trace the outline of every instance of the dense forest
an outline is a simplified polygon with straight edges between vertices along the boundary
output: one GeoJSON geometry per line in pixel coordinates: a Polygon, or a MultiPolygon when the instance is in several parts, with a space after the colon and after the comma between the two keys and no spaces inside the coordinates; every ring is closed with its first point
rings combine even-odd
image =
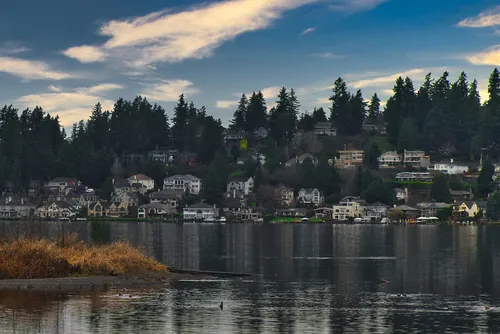
{"type": "MultiPolygon", "coordinates": [[[[385,125],[387,133],[385,140],[389,146],[398,149],[420,149],[439,157],[452,157],[464,161],[477,160],[482,150],[486,149],[492,158],[497,158],[500,130],[500,73],[496,68],[491,74],[488,87],[489,97],[481,104],[476,80],[468,81],[466,74],[462,72],[455,82],[450,82],[448,71],[436,79],[429,72],[420,88],[416,89],[411,78],[397,78],[392,94],[383,111],[380,107],[381,102],[376,93],[367,104],[361,90],[351,93],[342,77],[336,80],[330,97],[331,107],[327,112],[322,108],[300,114],[300,103],[294,90],[283,87],[277,96],[275,106],[268,111],[262,92],[255,92],[249,96],[242,95],[228,129],[247,133],[249,147],[256,147],[268,156],[266,166],[245,166],[245,171],[260,180],[265,179],[267,174],[276,173],[281,162],[295,155],[292,144],[297,133],[311,131],[318,122],[330,122],[337,128],[339,137],[352,138],[362,135],[366,155],[365,166],[376,168],[376,157],[383,149],[377,146],[377,141],[362,133],[363,122],[385,125]],[[267,128],[269,135],[263,143],[252,137],[258,128],[267,128]]],[[[167,148],[196,153],[199,173],[210,176],[205,181],[206,197],[219,197],[231,170],[228,166],[234,157],[242,153],[224,145],[223,126],[220,120],[211,116],[205,107],[197,107],[181,95],[170,117],[161,106],[149,103],[146,98],[139,96],[132,101],[118,99],[112,110],[103,110],[98,102],[88,120],[74,124],[70,134],[65,133],[57,116],[46,114],[40,106],[20,111],[11,105],[0,109],[0,186],[7,181],[16,189],[26,189],[32,180],[47,180],[56,176],[75,176],[90,187],[107,189],[113,176],[125,174],[131,171],[146,173],[160,181],[165,175],[166,167],[147,163],[137,166],[127,166],[119,159],[127,154],[141,154],[146,156],[149,151],[159,148],[167,148]]],[[[296,182],[297,186],[320,186],[328,195],[339,194],[341,179],[326,162],[330,151],[320,155],[318,165],[306,167],[296,182]]],[[[171,166],[170,173],[185,172],[182,166],[171,166]]]]}

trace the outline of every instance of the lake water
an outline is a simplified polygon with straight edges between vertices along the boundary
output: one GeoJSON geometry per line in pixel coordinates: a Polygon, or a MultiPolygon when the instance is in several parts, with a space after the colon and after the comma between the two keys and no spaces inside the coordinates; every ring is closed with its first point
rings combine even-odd
{"type": "MultiPolygon", "coordinates": [[[[0,332],[11,333],[347,333],[364,333],[371,332],[396,333],[419,332],[444,333],[500,332],[500,226],[381,226],[314,224],[305,225],[229,224],[101,223],[79,222],[74,223],[40,223],[35,227],[39,235],[55,237],[61,230],[78,232],[85,241],[97,243],[125,240],[144,247],[148,253],[168,265],[182,268],[242,272],[255,274],[249,278],[178,281],[167,283],[161,291],[137,291],[132,298],[118,296],[116,292],[88,294],[61,295],[30,292],[0,292],[0,332]],[[377,284],[380,279],[389,280],[389,284],[377,284]],[[224,301],[224,310],[219,309],[220,301],[224,301]]],[[[0,234],[23,232],[14,222],[0,222],[0,234]]]]}

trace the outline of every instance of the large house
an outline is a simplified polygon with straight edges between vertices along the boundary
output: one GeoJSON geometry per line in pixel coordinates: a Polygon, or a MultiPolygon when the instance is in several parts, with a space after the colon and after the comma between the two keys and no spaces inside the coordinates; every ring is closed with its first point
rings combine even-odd
{"type": "Polygon", "coordinates": [[[253,192],[254,186],[254,179],[251,177],[238,176],[234,176],[229,178],[229,180],[227,184],[227,192],[234,192],[232,191],[240,192],[246,196],[253,192]]]}
{"type": "Polygon", "coordinates": [[[304,188],[303,188],[298,192],[297,201],[298,202],[305,204],[311,204],[317,206],[323,203],[324,202],[324,198],[322,194],[318,189],[304,188]]]}
{"type": "Polygon", "coordinates": [[[337,128],[333,127],[331,122],[319,122],[314,126],[314,131],[315,135],[320,136],[336,136],[337,134],[337,128]]]}
{"type": "Polygon", "coordinates": [[[31,217],[34,213],[36,206],[32,204],[27,202],[24,198],[21,197],[17,198],[12,196],[8,196],[1,199],[0,204],[0,218],[27,218],[31,217]]]}
{"type": "Polygon", "coordinates": [[[461,164],[453,163],[453,161],[449,162],[444,162],[436,163],[432,166],[429,169],[441,172],[441,173],[453,175],[458,174],[464,174],[468,172],[469,171],[469,167],[465,165],[461,164]]]}
{"type": "Polygon", "coordinates": [[[289,207],[293,206],[294,200],[294,192],[292,188],[289,188],[284,186],[280,186],[276,188],[275,187],[274,193],[275,191],[275,197],[278,204],[282,207],[289,207]]]}
{"type": "Polygon", "coordinates": [[[460,202],[456,202],[453,208],[454,213],[460,215],[458,216],[470,217],[472,218],[476,216],[477,216],[483,209],[484,211],[485,203],[481,202],[471,201],[462,201],[460,202]]]}
{"type": "Polygon", "coordinates": [[[138,174],[136,175],[131,176],[126,180],[128,181],[130,185],[136,184],[140,184],[145,187],[148,191],[154,190],[154,179],[150,177],[143,174],[138,174]]]}
{"type": "Polygon", "coordinates": [[[212,206],[206,203],[199,203],[183,208],[183,220],[190,220],[213,219],[219,217],[219,210],[216,206],[212,206]]]}
{"type": "Polygon", "coordinates": [[[364,151],[362,150],[342,150],[344,151],[339,151],[339,158],[335,160],[335,166],[338,168],[350,168],[355,167],[362,164],[363,162],[364,155],[364,151]]]}
{"type": "Polygon", "coordinates": [[[149,194],[150,202],[153,203],[159,203],[165,205],[166,205],[170,208],[175,209],[179,205],[179,201],[181,200],[183,196],[183,192],[182,191],[170,190],[162,190],[164,191],[160,191],[149,194]]]}
{"type": "Polygon", "coordinates": [[[128,180],[122,179],[114,179],[112,180],[113,184],[114,194],[118,195],[122,193],[136,193],[145,194],[147,191],[147,187],[141,183],[133,183],[131,184],[128,180]]]}
{"type": "Polygon", "coordinates": [[[414,151],[404,150],[403,158],[403,162],[404,166],[408,166],[416,168],[426,168],[430,165],[430,160],[429,156],[426,156],[425,152],[421,151],[414,151]]]}
{"type": "Polygon", "coordinates": [[[189,194],[196,195],[200,194],[202,186],[202,180],[190,174],[185,175],[176,175],[168,177],[164,180],[164,184],[163,189],[166,190],[180,190],[189,194]]]}
{"type": "Polygon", "coordinates": [[[87,212],[88,216],[93,217],[104,217],[117,218],[124,217],[128,215],[128,208],[127,204],[118,202],[97,201],[89,204],[87,212]]]}
{"type": "Polygon", "coordinates": [[[148,204],[141,205],[138,209],[138,219],[155,218],[163,218],[172,217],[176,215],[176,210],[168,205],[160,203],[152,203],[148,204]]]}
{"type": "Polygon", "coordinates": [[[433,177],[430,173],[426,172],[401,172],[396,175],[395,179],[400,182],[407,182],[416,181],[427,182],[431,182],[433,181],[433,177]]]}
{"type": "Polygon", "coordinates": [[[402,156],[396,152],[394,151],[389,151],[384,153],[378,158],[379,168],[391,168],[400,165],[402,162],[402,156]]]}
{"type": "Polygon", "coordinates": [[[338,204],[333,206],[333,219],[343,221],[347,220],[351,218],[358,218],[364,216],[364,207],[367,203],[365,201],[361,200],[357,197],[348,196],[342,199],[338,204]]]}
{"type": "Polygon", "coordinates": [[[437,217],[439,210],[449,208],[453,206],[452,204],[437,202],[422,202],[417,204],[417,208],[421,210],[421,216],[426,217],[437,217]]]}
{"type": "Polygon", "coordinates": [[[63,218],[68,219],[73,217],[78,214],[78,210],[74,207],[67,203],[62,201],[54,201],[56,202],[51,202],[41,206],[35,210],[35,215],[40,218],[59,219],[63,218]]]}
{"type": "Polygon", "coordinates": [[[139,197],[137,193],[133,192],[122,192],[117,194],[113,193],[111,197],[112,202],[124,203],[127,207],[137,207],[139,204],[139,197]]]}

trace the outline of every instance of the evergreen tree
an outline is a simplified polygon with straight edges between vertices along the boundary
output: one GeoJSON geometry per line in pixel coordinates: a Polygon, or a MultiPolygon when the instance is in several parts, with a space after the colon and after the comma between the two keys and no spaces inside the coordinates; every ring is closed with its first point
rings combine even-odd
{"type": "Polygon", "coordinates": [[[398,137],[398,141],[397,146],[399,151],[410,150],[416,150],[418,147],[418,132],[412,118],[408,116],[403,122],[399,131],[398,137]]]}
{"type": "Polygon", "coordinates": [[[430,96],[430,92],[432,83],[431,73],[428,73],[425,78],[424,82],[418,91],[416,99],[416,111],[412,117],[420,133],[424,131],[425,122],[428,115],[433,106],[430,96]]]}
{"type": "Polygon", "coordinates": [[[312,117],[314,121],[315,124],[319,122],[326,122],[328,121],[324,109],[321,107],[317,109],[315,107],[312,114],[312,117]]]}
{"type": "Polygon", "coordinates": [[[372,97],[368,106],[368,120],[373,123],[377,122],[380,112],[380,100],[376,92],[372,97]]]}
{"type": "Polygon", "coordinates": [[[480,195],[484,198],[486,198],[489,193],[491,189],[492,181],[494,174],[494,166],[490,160],[486,159],[483,164],[481,171],[477,180],[477,189],[480,195]]]}
{"type": "Polygon", "coordinates": [[[361,90],[358,90],[355,95],[351,96],[349,112],[347,116],[347,124],[346,124],[348,131],[347,133],[350,135],[355,135],[361,133],[362,128],[362,124],[366,113],[366,104],[364,101],[361,90]]]}
{"type": "Polygon", "coordinates": [[[434,177],[430,195],[433,200],[437,202],[452,203],[452,198],[450,193],[450,189],[447,175],[440,173],[434,177]]]}
{"type": "Polygon", "coordinates": [[[189,117],[189,112],[187,103],[184,99],[184,95],[181,94],[178,102],[174,110],[173,124],[172,128],[173,144],[175,149],[183,150],[186,144],[185,139],[185,130],[189,117]]]}
{"type": "Polygon", "coordinates": [[[267,128],[267,109],[265,99],[260,91],[257,93],[253,92],[253,93],[250,97],[245,118],[245,131],[252,132],[261,127],[267,128]]]}
{"type": "Polygon", "coordinates": [[[245,129],[245,117],[247,113],[248,104],[248,100],[245,94],[243,94],[240,99],[238,107],[234,113],[233,118],[231,122],[231,128],[236,130],[241,131],[245,129]]]}
{"type": "Polygon", "coordinates": [[[348,117],[350,109],[351,95],[347,90],[347,86],[344,80],[339,77],[334,84],[333,91],[333,95],[328,99],[333,102],[330,108],[330,120],[338,129],[340,133],[347,133],[349,129],[345,127],[349,121],[348,117]]]}

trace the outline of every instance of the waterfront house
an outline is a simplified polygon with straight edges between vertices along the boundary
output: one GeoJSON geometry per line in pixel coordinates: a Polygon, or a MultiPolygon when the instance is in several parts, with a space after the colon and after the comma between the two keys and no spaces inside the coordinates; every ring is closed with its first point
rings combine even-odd
{"type": "Polygon", "coordinates": [[[25,198],[16,196],[8,196],[0,199],[0,218],[9,218],[7,219],[16,218],[29,218],[34,214],[36,207],[34,204],[32,204],[25,200],[25,198]]]}
{"type": "Polygon", "coordinates": [[[314,134],[317,136],[336,136],[337,134],[337,128],[333,127],[331,122],[317,122],[314,128],[314,134]]]}
{"type": "Polygon", "coordinates": [[[137,217],[140,219],[155,218],[166,218],[173,217],[177,214],[176,210],[168,205],[156,202],[148,204],[141,205],[138,209],[138,213],[137,217]]]}
{"type": "Polygon", "coordinates": [[[128,214],[128,206],[126,203],[120,202],[111,202],[108,207],[107,210],[106,214],[108,217],[115,218],[126,217],[128,214]]]}
{"type": "Polygon", "coordinates": [[[188,193],[194,195],[199,195],[201,191],[202,187],[202,183],[201,179],[189,174],[184,175],[176,175],[168,177],[164,180],[163,190],[180,190],[188,193]]]}
{"type": "Polygon", "coordinates": [[[288,208],[286,209],[277,209],[274,214],[277,217],[296,217],[300,218],[302,217],[306,217],[308,211],[304,208],[288,208]]]}
{"type": "Polygon", "coordinates": [[[91,217],[103,217],[118,218],[127,216],[129,207],[126,203],[120,202],[109,202],[101,200],[96,202],[90,203],[87,209],[87,215],[91,217]]]}
{"type": "Polygon", "coordinates": [[[351,196],[347,196],[342,199],[339,203],[333,206],[333,219],[343,221],[348,220],[354,218],[362,217],[364,213],[364,207],[368,204],[363,200],[358,197],[351,196]]]}
{"type": "Polygon", "coordinates": [[[394,151],[389,151],[384,153],[378,158],[379,169],[380,168],[393,168],[402,164],[402,156],[396,152],[394,151]]]}
{"type": "Polygon", "coordinates": [[[56,201],[54,202],[50,202],[39,207],[35,210],[35,215],[40,218],[58,219],[65,218],[70,218],[74,217],[78,214],[78,210],[67,203],[62,201],[56,201]]]}
{"type": "Polygon", "coordinates": [[[89,203],[87,210],[87,215],[90,217],[104,217],[107,215],[107,211],[109,207],[109,202],[102,200],[100,200],[95,202],[89,203]]]}
{"type": "Polygon", "coordinates": [[[206,203],[199,203],[183,208],[183,220],[193,220],[210,219],[219,218],[219,210],[216,206],[212,206],[206,203]]]}
{"type": "Polygon", "coordinates": [[[453,207],[453,204],[444,203],[440,202],[421,202],[416,205],[419,210],[420,208],[421,216],[424,217],[437,217],[439,211],[445,209],[453,207]]]}
{"type": "Polygon", "coordinates": [[[143,174],[139,174],[131,176],[126,180],[128,181],[130,185],[137,184],[141,184],[148,191],[154,190],[154,186],[155,184],[154,179],[150,177],[143,174]]]}
{"type": "Polygon", "coordinates": [[[322,207],[314,209],[314,214],[315,218],[327,219],[330,220],[334,218],[333,215],[333,208],[327,207],[322,207]]]}
{"type": "Polygon", "coordinates": [[[253,221],[258,219],[262,217],[262,210],[251,206],[247,205],[245,201],[234,197],[224,198],[224,206],[223,210],[226,216],[232,219],[237,220],[253,221]]]}
{"type": "Polygon", "coordinates": [[[322,194],[318,189],[314,188],[302,188],[298,193],[297,198],[297,202],[305,204],[309,204],[313,205],[318,206],[324,202],[324,198],[322,194]]]}
{"type": "Polygon", "coordinates": [[[254,186],[254,180],[252,177],[238,176],[231,176],[227,184],[227,192],[232,192],[233,190],[241,192],[246,196],[253,192],[254,186]]]}
{"type": "Polygon", "coordinates": [[[416,220],[420,215],[420,210],[406,205],[401,205],[396,207],[395,207],[388,210],[388,215],[390,215],[390,213],[394,211],[398,211],[402,213],[403,216],[400,218],[410,220],[416,220]]]}
{"type": "Polygon", "coordinates": [[[430,157],[426,155],[424,151],[416,151],[404,150],[403,159],[403,164],[404,166],[408,166],[416,168],[427,168],[430,164],[430,157]]]}
{"type": "Polygon", "coordinates": [[[298,164],[303,164],[303,162],[307,159],[311,160],[311,161],[314,165],[316,162],[316,160],[312,154],[308,153],[305,153],[301,155],[291,159],[286,162],[285,161],[285,166],[288,167],[295,166],[298,164]]]}
{"type": "Polygon", "coordinates": [[[274,189],[275,197],[277,202],[279,206],[284,207],[289,207],[293,206],[294,202],[294,193],[293,189],[285,186],[279,186],[274,189]]]}
{"type": "Polygon", "coordinates": [[[153,203],[160,203],[168,206],[169,208],[174,209],[179,205],[179,201],[183,198],[183,192],[178,190],[161,190],[163,191],[154,192],[149,194],[150,202],[153,203]]]}
{"type": "Polygon", "coordinates": [[[371,217],[381,218],[386,216],[387,215],[387,211],[390,207],[387,205],[380,202],[374,202],[376,203],[366,204],[364,207],[364,217],[368,216],[371,217]],[[369,212],[366,211],[368,210],[369,212]]]}
{"type": "Polygon", "coordinates": [[[339,157],[335,159],[335,166],[338,168],[353,168],[355,167],[363,164],[364,152],[363,150],[343,150],[338,152],[339,153],[339,157]]]}
{"type": "Polygon", "coordinates": [[[433,181],[433,177],[430,173],[426,172],[401,172],[396,175],[395,179],[400,182],[412,182],[416,181],[425,182],[431,182],[433,181]]]}
{"type": "Polygon", "coordinates": [[[451,162],[442,162],[436,163],[428,168],[432,170],[446,174],[453,175],[464,174],[468,172],[470,168],[466,165],[455,163],[454,163],[452,159],[451,162]]]}
{"type": "Polygon", "coordinates": [[[485,208],[485,203],[481,202],[471,201],[459,201],[461,202],[456,202],[454,206],[453,207],[454,214],[455,214],[462,217],[468,217],[472,218],[478,215],[481,210],[485,208]]]}
{"type": "Polygon", "coordinates": [[[113,193],[111,197],[111,201],[114,202],[124,203],[127,207],[132,206],[137,207],[139,204],[139,197],[137,193],[133,192],[122,192],[117,194],[113,193]]]}
{"type": "Polygon", "coordinates": [[[404,190],[400,188],[394,188],[393,190],[395,194],[396,198],[398,202],[401,201],[407,202],[408,200],[408,188],[405,188],[404,190]]]}

